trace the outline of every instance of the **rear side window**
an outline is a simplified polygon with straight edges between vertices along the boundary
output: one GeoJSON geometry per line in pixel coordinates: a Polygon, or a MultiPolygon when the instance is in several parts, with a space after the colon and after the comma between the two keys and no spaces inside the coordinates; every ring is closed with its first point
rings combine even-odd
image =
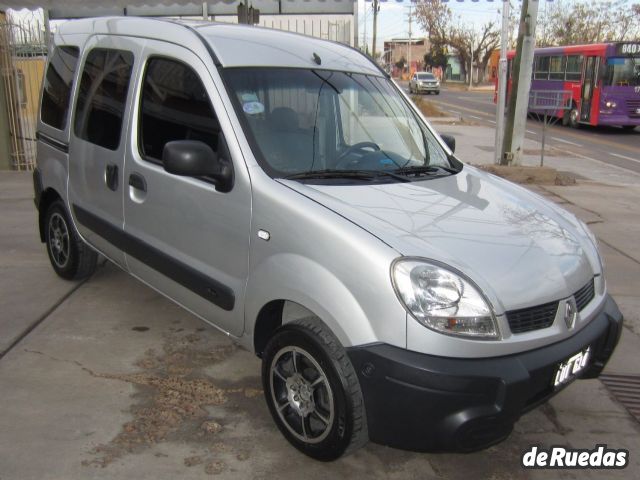
{"type": "Polygon", "coordinates": [[[116,150],[120,143],[122,124],[134,58],[133,54],[127,51],[97,48],[90,51],[87,57],[81,77],[74,126],[76,136],[92,143],[111,150],[116,150]]]}
{"type": "Polygon", "coordinates": [[[153,161],[161,160],[164,147],[167,142],[178,140],[200,140],[216,151],[220,126],[202,82],[194,70],[182,62],[165,58],[156,57],[149,60],[144,77],[141,104],[139,139],[140,153],[145,159],[153,161]]]}
{"type": "Polygon", "coordinates": [[[62,130],[65,128],[67,120],[70,100],[71,89],[79,55],[79,48],[70,46],[55,47],[51,57],[44,80],[43,93],[41,108],[41,120],[45,123],[57,129],[62,130]]]}

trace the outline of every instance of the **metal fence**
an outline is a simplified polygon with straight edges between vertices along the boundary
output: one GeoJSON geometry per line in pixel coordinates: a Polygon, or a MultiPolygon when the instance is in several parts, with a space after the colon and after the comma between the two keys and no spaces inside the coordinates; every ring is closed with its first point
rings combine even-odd
{"type": "Polygon", "coordinates": [[[528,110],[531,114],[541,119],[543,123],[542,128],[540,158],[540,166],[544,166],[544,156],[546,133],[547,125],[556,123],[562,119],[565,111],[571,108],[572,91],[568,90],[531,90],[529,95],[528,110]]]}
{"type": "Polygon", "coordinates": [[[10,151],[10,163],[14,170],[31,170],[35,167],[36,153],[36,124],[38,112],[40,90],[46,61],[47,49],[44,25],[41,19],[34,15],[23,17],[19,20],[13,19],[9,16],[0,23],[0,71],[5,97],[0,108],[5,108],[9,125],[10,151]]]}

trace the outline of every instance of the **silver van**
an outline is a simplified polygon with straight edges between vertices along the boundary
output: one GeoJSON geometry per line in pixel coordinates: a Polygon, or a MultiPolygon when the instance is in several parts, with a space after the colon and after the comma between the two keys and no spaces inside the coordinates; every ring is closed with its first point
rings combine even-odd
{"type": "Polygon", "coordinates": [[[550,398],[576,378],[597,378],[621,336],[622,316],[607,290],[595,237],[577,217],[525,189],[462,163],[454,154],[454,138],[438,135],[407,97],[374,62],[348,46],[272,30],[233,25],[130,18],[101,18],[66,22],[56,32],[44,80],[38,132],[38,166],[33,176],[40,233],[56,273],[68,280],[92,274],[98,253],[262,357],[263,393],[276,425],[291,444],[313,458],[330,461],[371,441],[403,449],[469,451],[483,448],[507,438],[519,416],[550,398]]]}

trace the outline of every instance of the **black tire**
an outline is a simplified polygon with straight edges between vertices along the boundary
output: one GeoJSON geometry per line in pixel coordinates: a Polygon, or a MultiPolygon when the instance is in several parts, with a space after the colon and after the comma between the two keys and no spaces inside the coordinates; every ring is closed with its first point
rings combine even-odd
{"type": "Polygon", "coordinates": [[[440,93],[439,89],[438,91],[435,92],[436,95],[439,95],[440,93]]]}
{"type": "Polygon", "coordinates": [[[280,328],[269,341],[264,351],[262,363],[262,379],[266,402],[277,426],[288,441],[301,452],[317,460],[332,461],[361,447],[368,442],[368,434],[364,402],[357,376],[345,350],[332,332],[317,318],[311,317],[292,322],[280,328]]]}
{"type": "Polygon", "coordinates": [[[631,131],[635,129],[637,127],[633,125],[625,125],[620,127],[625,131],[631,131]]]}
{"type": "Polygon", "coordinates": [[[575,104],[571,109],[566,112],[563,118],[563,124],[570,126],[572,128],[576,129],[580,128],[579,117],[579,112],[575,104]]]}
{"type": "Polygon", "coordinates": [[[45,230],[45,243],[51,264],[55,272],[61,277],[67,280],[76,280],[88,277],[96,270],[98,254],[82,241],[70,221],[66,209],[61,201],[57,200],[51,204],[47,210],[44,224],[45,230]]]}

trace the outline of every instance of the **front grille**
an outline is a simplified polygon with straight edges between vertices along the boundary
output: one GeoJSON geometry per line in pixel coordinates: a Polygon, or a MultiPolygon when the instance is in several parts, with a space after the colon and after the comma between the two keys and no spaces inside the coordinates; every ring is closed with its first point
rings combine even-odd
{"type": "Polygon", "coordinates": [[[638,118],[640,118],[640,112],[639,114],[640,104],[640,99],[628,99],[626,100],[627,112],[629,117],[638,118]]]}
{"type": "Polygon", "coordinates": [[[582,311],[590,302],[594,298],[595,294],[594,279],[592,278],[588,283],[576,292],[574,294],[576,304],[578,311],[582,311]]]}
{"type": "Polygon", "coordinates": [[[549,327],[553,324],[558,308],[559,302],[556,301],[545,304],[507,312],[507,319],[512,333],[522,333],[530,331],[537,330],[549,327]]]}
{"type": "MultiPolygon", "coordinates": [[[[509,325],[512,333],[522,333],[549,327],[553,324],[558,309],[559,301],[556,301],[540,305],[506,312],[509,325]]],[[[594,278],[573,294],[578,311],[582,311],[593,299],[595,294],[594,278]]]]}

